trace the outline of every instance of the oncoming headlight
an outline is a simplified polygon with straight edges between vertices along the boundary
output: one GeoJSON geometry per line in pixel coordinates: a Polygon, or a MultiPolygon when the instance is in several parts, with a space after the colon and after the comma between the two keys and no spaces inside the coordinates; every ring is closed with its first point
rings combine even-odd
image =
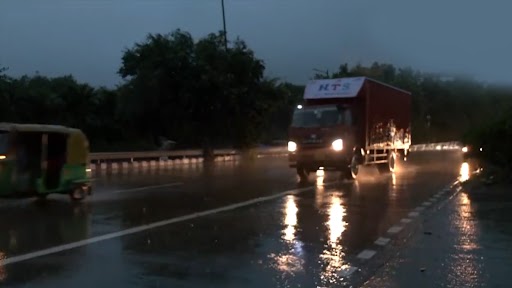
{"type": "Polygon", "coordinates": [[[291,152],[295,152],[297,149],[297,144],[295,142],[291,141],[289,141],[288,144],[288,151],[291,152]]]}
{"type": "Polygon", "coordinates": [[[468,152],[468,147],[466,146],[462,148],[462,152],[464,153],[468,152]]]}
{"type": "Polygon", "coordinates": [[[336,151],[341,151],[343,148],[343,140],[341,139],[336,139],[336,140],[332,142],[332,149],[336,151]]]}

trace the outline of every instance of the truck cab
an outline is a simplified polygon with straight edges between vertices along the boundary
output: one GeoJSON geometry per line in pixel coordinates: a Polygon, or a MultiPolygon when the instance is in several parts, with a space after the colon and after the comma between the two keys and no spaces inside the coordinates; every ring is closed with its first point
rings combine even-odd
{"type": "Polygon", "coordinates": [[[355,119],[352,107],[349,105],[336,104],[332,103],[323,105],[315,104],[310,105],[306,104],[297,106],[294,112],[291,125],[289,131],[289,139],[288,146],[290,167],[296,168],[299,176],[305,176],[309,173],[320,169],[342,171],[350,178],[355,178],[358,172],[357,167],[360,163],[362,159],[354,157],[356,126],[353,125],[355,119]]]}

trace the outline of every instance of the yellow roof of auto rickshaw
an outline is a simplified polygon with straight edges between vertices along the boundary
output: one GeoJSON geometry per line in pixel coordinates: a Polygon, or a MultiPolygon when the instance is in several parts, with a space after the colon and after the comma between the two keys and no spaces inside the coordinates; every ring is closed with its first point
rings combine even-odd
{"type": "Polygon", "coordinates": [[[49,132],[69,134],[83,133],[81,130],[64,126],[58,125],[34,124],[29,124],[7,123],[0,123],[0,130],[8,131],[12,131],[12,130],[16,131],[27,132],[49,132]]]}

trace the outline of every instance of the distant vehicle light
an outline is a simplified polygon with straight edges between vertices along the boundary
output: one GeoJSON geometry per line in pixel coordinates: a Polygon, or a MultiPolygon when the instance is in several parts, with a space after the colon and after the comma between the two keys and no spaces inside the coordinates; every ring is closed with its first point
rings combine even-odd
{"type": "Polygon", "coordinates": [[[466,146],[462,148],[462,152],[465,153],[469,152],[468,151],[468,147],[466,146]]]}
{"type": "Polygon", "coordinates": [[[336,140],[332,142],[332,146],[333,150],[338,151],[344,150],[343,149],[343,140],[341,139],[336,139],[336,140]]]}
{"type": "Polygon", "coordinates": [[[304,107],[302,105],[298,105],[297,107],[298,109],[302,109],[304,107]]]}
{"type": "Polygon", "coordinates": [[[4,155],[0,155],[0,160],[2,160],[6,159],[6,156],[4,155]]]}
{"type": "Polygon", "coordinates": [[[288,144],[288,151],[291,152],[295,152],[297,149],[297,144],[295,142],[291,141],[289,141],[288,144]]]}
{"type": "Polygon", "coordinates": [[[480,151],[483,151],[483,148],[480,148],[480,151]]]}

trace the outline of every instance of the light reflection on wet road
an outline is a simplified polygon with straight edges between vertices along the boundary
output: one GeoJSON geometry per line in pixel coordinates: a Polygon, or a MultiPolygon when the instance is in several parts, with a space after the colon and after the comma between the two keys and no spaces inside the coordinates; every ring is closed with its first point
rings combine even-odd
{"type": "Polygon", "coordinates": [[[352,265],[356,254],[369,245],[413,208],[454,179],[460,172],[460,157],[452,152],[413,153],[403,168],[392,175],[379,175],[372,169],[366,169],[359,181],[333,184],[337,177],[331,173],[311,177],[308,184],[298,184],[294,171],[286,167],[286,159],[271,158],[261,159],[253,163],[225,163],[220,166],[164,169],[156,172],[135,172],[98,177],[95,196],[83,204],[71,205],[66,197],[54,197],[44,205],[31,200],[0,204],[0,217],[13,220],[1,223],[0,256],[10,257],[159,221],[275,194],[310,185],[311,190],[243,207],[96,243],[82,247],[0,267],[0,276],[4,285],[31,287],[83,287],[112,285],[118,287],[298,287],[328,287],[348,281],[339,275],[340,270],[352,265]],[[174,183],[184,185],[155,188],[117,193],[112,192],[140,187],[168,185],[174,183]]]}
{"type": "MultiPolygon", "coordinates": [[[[408,243],[402,247],[396,258],[389,262],[362,287],[368,288],[375,287],[510,287],[512,282],[508,276],[512,273],[512,217],[510,212],[512,207],[512,195],[510,191],[510,183],[501,183],[494,185],[472,186],[474,182],[468,186],[463,185],[459,193],[454,194],[453,198],[445,202],[419,225],[408,243]]],[[[475,170],[480,170],[477,164],[463,162],[460,168],[459,180],[464,182],[471,179],[474,175],[475,170]]]]}

